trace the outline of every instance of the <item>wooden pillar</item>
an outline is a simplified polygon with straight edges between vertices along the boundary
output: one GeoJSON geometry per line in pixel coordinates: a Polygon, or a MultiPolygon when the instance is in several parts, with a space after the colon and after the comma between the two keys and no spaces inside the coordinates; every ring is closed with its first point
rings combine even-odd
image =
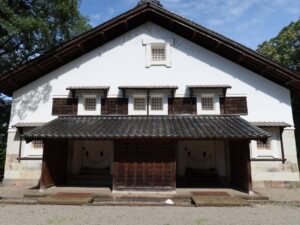
{"type": "Polygon", "coordinates": [[[230,141],[229,145],[230,153],[230,161],[231,179],[231,183],[234,185],[246,190],[249,192],[253,191],[252,190],[252,179],[251,172],[250,151],[250,141],[248,140],[245,140],[241,141],[230,141]]]}

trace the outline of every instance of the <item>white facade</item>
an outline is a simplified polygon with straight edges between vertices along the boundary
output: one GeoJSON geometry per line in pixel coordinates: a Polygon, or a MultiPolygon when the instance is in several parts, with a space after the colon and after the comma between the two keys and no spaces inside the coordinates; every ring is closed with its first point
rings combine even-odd
{"type": "Polygon", "coordinates": [[[227,96],[247,96],[248,108],[248,115],[243,117],[249,121],[283,121],[293,126],[293,121],[290,96],[289,90],[222,57],[186,40],[179,36],[149,22],[129,32],[77,59],[39,79],[19,89],[13,93],[13,100],[10,127],[19,122],[47,122],[57,117],[51,115],[53,97],[67,96],[71,93],[65,89],[69,86],[95,86],[99,85],[110,86],[108,97],[121,96],[118,86],[135,85],[174,85],[179,87],[175,94],[179,96],[188,96],[189,92],[186,86],[193,84],[228,84],[232,86],[228,91],[227,96]],[[146,46],[142,43],[145,39],[155,43],[166,42],[171,44],[171,67],[161,66],[152,66],[148,68],[145,62],[146,58],[146,46]]]}
{"type": "MultiPolygon", "coordinates": [[[[175,97],[186,97],[190,95],[187,85],[229,85],[233,87],[227,91],[227,96],[247,96],[248,114],[241,117],[249,121],[261,121],[284,122],[294,126],[291,104],[290,92],[287,88],[283,87],[212,52],[158,26],[149,22],[84,55],[44,76],[17,90],[13,93],[13,97],[7,154],[16,154],[17,139],[13,138],[17,133],[13,125],[22,122],[49,122],[57,117],[52,115],[52,99],[56,97],[69,97],[71,92],[65,89],[70,86],[110,86],[108,97],[122,97],[122,93],[118,88],[119,86],[136,85],[144,86],[167,85],[179,86],[175,93],[175,97]],[[160,64],[151,63],[150,52],[152,43],[157,44],[166,44],[166,59],[164,63],[160,64]]],[[[220,114],[219,96],[223,93],[213,90],[195,91],[197,99],[197,114],[220,114]],[[202,96],[211,96],[215,99],[213,111],[202,110],[201,101],[202,96]]],[[[79,92],[78,115],[100,115],[101,109],[101,99],[104,93],[79,92]],[[85,96],[96,96],[96,109],[93,113],[84,111],[84,100],[85,96]]],[[[163,100],[163,109],[158,111],[150,109],[149,114],[154,115],[168,115],[168,98],[171,92],[167,91],[151,91],[150,96],[161,96],[163,100]]],[[[127,94],[129,100],[128,109],[129,115],[146,115],[147,111],[137,111],[133,109],[133,97],[138,96],[146,96],[146,92],[141,91],[127,94]]],[[[294,138],[290,143],[293,149],[288,156],[288,161],[293,160],[293,164],[297,164],[294,138]]],[[[294,171],[289,180],[294,181],[299,181],[299,173],[294,171]]],[[[9,167],[5,175],[5,179],[11,179],[9,167]]],[[[252,142],[252,154],[258,154],[252,142]]],[[[269,175],[266,174],[256,180],[263,180],[269,175]]],[[[215,167],[225,169],[225,165],[219,164],[215,167]]],[[[278,158],[281,151],[278,146],[278,158]]],[[[21,174],[13,176],[21,178],[21,174]]],[[[259,163],[266,165],[265,161],[259,163]]],[[[28,148],[25,143],[23,148],[28,148]]],[[[37,173],[34,178],[39,178],[37,173]]],[[[26,154],[31,155],[25,149],[26,154]]]]}

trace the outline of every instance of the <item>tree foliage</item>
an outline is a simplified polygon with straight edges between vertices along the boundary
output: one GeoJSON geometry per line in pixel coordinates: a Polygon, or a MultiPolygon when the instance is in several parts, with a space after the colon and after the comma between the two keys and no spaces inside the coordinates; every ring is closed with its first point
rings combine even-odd
{"type": "MultiPolygon", "coordinates": [[[[22,64],[38,56],[70,39],[91,28],[86,17],[81,15],[79,10],[80,0],[0,0],[0,76],[22,64]]],[[[8,123],[9,119],[11,101],[5,96],[0,93],[0,178],[3,171],[6,145],[8,123]]]]}
{"type": "Polygon", "coordinates": [[[300,18],[297,21],[290,24],[282,29],[278,35],[270,40],[265,42],[258,46],[257,52],[288,68],[294,70],[300,71],[300,18]]]}
{"type": "Polygon", "coordinates": [[[80,2],[76,0],[2,0],[0,2],[0,73],[2,74],[31,59],[42,54],[46,51],[56,46],[89,29],[88,20],[80,14],[79,9],[80,2]]]}
{"type": "MultiPolygon", "coordinates": [[[[277,36],[265,42],[258,46],[257,52],[284,66],[292,70],[300,72],[300,18],[296,21],[291,23],[287,26],[282,29],[277,36]]],[[[292,92],[292,101],[294,118],[296,129],[296,137],[297,143],[298,155],[300,155],[300,96],[292,92]]]]}

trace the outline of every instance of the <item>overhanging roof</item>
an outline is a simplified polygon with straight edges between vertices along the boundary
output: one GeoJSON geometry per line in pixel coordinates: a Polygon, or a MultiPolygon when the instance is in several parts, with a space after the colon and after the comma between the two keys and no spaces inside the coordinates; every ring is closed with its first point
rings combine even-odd
{"type": "Polygon", "coordinates": [[[281,127],[283,128],[287,127],[291,127],[291,125],[287,123],[283,122],[271,122],[263,121],[259,121],[257,122],[251,122],[254,126],[261,127],[281,127]]]}
{"type": "Polygon", "coordinates": [[[70,41],[63,44],[58,47],[47,52],[41,56],[33,60],[4,75],[0,79],[0,91],[8,95],[12,95],[12,92],[67,63],[92,50],[141,25],[148,21],[152,22],[220,55],[246,68],[255,72],[268,79],[280,85],[284,86],[300,95],[300,74],[287,69],[260,55],[250,49],[219,34],[205,28],[154,4],[148,3],[135,8],[113,19],[86,32],[70,41]]]}
{"type": "Polygon", "coordinates": [[[85,90],[83,91],[90,90],[101,90],[108,91],[110,87],[108,86],[69,86],[71,87],[67,87],[66,90],[74,91],[79,90],[85,90]]]}
{"type": "Polygon", "coordinates": [[[203,140],[246,139],[260,139],[265,140],[269,135],[268,133],[237,116],[64,116],[56,119],[43,126],[39,127],[27,132],[23,135],[26,141],[30,141],[36,139],[120,139],[143,138],[170,139],[186,139],[203,140]]]}
{"type": "Polygon", "coordinates": [[[39,127],[46,124],[45,122],[21,122],[23,123],[18,123],[12,126],[12,127],[19,128],[30,128],[39,127]]]}

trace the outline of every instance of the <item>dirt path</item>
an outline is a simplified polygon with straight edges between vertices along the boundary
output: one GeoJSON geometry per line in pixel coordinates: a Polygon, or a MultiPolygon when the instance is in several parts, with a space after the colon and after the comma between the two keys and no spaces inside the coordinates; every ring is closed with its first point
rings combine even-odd
{"type": "Polygon", "coordinates": [[[202,225],[255,225],[261,224],[268,225],[280,225],[284,224],[293,225],[300,225],[300,208],[289,207],[285,206],[258,206],[252,207],[224,208],[191,208],[169,207],[107,207],[85,206],[78,207],[74,206],[49,206],[35,205],[31,206],[25,205],[0,205],[0,225],[42,225],[46,224],[79,225],[105,225],[107,224],[114,225],[202,225]]]}

